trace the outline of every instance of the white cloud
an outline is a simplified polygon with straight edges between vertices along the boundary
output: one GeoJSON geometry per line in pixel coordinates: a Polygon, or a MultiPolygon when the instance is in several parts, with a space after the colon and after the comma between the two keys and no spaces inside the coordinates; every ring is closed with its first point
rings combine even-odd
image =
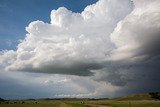
{"type": "Polygon", "coordinates": [[[110,1],[108,0],[101,0],[94,4],[86,7],[82,13],[73,13],[72,11],[68,10],[64,7],[60,7],[60,8],[56,10],[52,10],[51,15],[51,23],[45,23],[42,21],[35,21],[29,24],[29,26],[25,28],[27,32],[26,37],[18,46],[16,52],[15,60],[11,64],[6,66],[6,70],[13,70],[33,72],[55,73],[60,74],[83,75],[81,76],[92,75],[92,72],[89,71],[93,69],[98,69],[102,67],[101,63],[107,60],[106,54],[113,49],[114,45],[110,42],[110,35],[116,26],[118,22],[124,18],[127,14],[131,12],[132,8],[130,0],[121,0],[123,1],[115,0],[110,1]]]}
{"type": "Polygon", "coordinates": [[[160,18],[159,20],[160,14],[160,5],[159,0],[153,0],[155,1],[150,0],[144,1],[146,0],[135,0],[135,8],[132,12],[132,13],[128,15],[125,19],[118,23],[118,25],[113,33],[112,32],[111,38],[112,42],[116,45],[117,49],[113,51],[113,53],[112,58],[115,60],[124,60],[122,59],[131,60],[141,60],[147,57],[153,55],[151,54],[155,53],[159,54],[158,49],[159,51],[159,46],[160,34],[160,18]]]}
{"type": "Polygon", "coordinates": [[[6,51],[1,51],[0,54],[0,69],[2,67],[3,68],[11,64],[15,61],[16,57],[16,52],[12,50],[9,51],[5,50],[6,51]]]}

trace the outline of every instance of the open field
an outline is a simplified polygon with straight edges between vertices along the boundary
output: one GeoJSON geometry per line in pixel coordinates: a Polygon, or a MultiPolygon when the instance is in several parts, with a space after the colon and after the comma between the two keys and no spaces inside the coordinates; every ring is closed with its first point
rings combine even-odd
{"type": "Polygon", "coordinates": [[[149,100],[135,101],[123,101],[107,100],[87,100],[82,103],[84,104],[81,104],[81,101],[77,100],[78,101],[73,100],[75,101],[67,100],[69,101],[65,100],[64,101],[62,100],[56,100],[44,101],[40,100],[42,101],[24,101],[24,104],[23,101],[9,101],[1,102],[0,107],[160,107],[160,101],[149,100]]]}
{"type": "Polygon", "coordinates": [[[45,101],[39,100],[41,101],[10,101],[4,102],[2,103],[1,101],[0,107],[88,107],[90,106],[80,104],[76,102],[67,101],[63,101],[51,100],[49,101],[45,100],[47,101],[43,100],[45,101]]]}
{"type": "Polygon", "coordinates": [[[139,94],[135,95],[132,95],[118,98],[114,99],[73,99],[75,98],[69,99],[50,99],[28,100],[21,101],[21,100],[4,101],[0,101],[0,107],[160,107],[160,100],[155,99],[149,94],[139,94]]]}
{"type": "Polygon", "coordinates": [[[86,103],[92,107],[160,107],[160,101],[146,101],[148,100],[142,101],[116,101],[112,100],[106,101],[102,100],[104,101],[90,101],[86,103]]]}

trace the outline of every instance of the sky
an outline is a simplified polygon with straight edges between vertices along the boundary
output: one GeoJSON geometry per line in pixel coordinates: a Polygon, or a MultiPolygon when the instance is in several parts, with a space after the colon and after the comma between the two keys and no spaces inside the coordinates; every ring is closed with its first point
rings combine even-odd
{"type": "Polygon", "coordinates": [[[7,99],[49,98],[111,98],[135,93],[156,92],[160,91],[159,79],[160,73],[160,58],[160,43],[160,0],[83,0],[79,1],[71,0],[48,0],[44,1],[36,0],[16,0],[12,1],[6,0],[1,0],[0,3],[0,97],[7,99]]]}
{"type": "Polygon", "coordinates": [[[65,7],[73,11],[74,12],[80,12],[88,5],[95,3],[98,0],[84,0],[80,1],[70,0],[49,0],[45,1],[41,0],[13,0],[15,1],[9,0],[1,0],[0,3],[0,14],[1,12],[0,19],[0,50],[10,49],[14,49],[15,50],[17,45],[19,42],[19,40],[24,39],[26,33],[25,28],[30,22],[37,20],[42,20],[46,22],[50,22],[50,14],[51,10],[56,9],[60,7],[65,7]]]}

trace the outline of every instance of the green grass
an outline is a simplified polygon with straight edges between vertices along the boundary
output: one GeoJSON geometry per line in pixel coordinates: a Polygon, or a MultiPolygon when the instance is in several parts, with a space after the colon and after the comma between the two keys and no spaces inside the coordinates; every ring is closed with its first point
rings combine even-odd
{"type": "Polygon", "coordinates": [[[109,100],[101,100],[97,101],[87,101],[86,103],[91,106],[99,106],[102,105],[100,106],[104,105],[102,106],[117,107],[160,107],[160,101],[147,100],[135,101],[123,101],[109,100]]]}
{"type": "Polygon", "coordinates": [[[15,104],[14,102],[16,101],[9,101],[9,103],[5,102],[1,102],[0,107],[90,107],[86,105],[83,105],[77,102],[65,101],[57,101],[51,100],[53,101],[37,101],[37,104],[35,103],[36,101],[25,101],[22,105],[22,101],[17,101],[15,104]]]}
{"type": "Polygon", "coordinates": [[[95,101],[89,100],[84,102],[84,104],[81,104],[80,101],[69,101],[63,100],[65,101],[58,100],[60,101],[55,100],[47,101],[39,100],[41,101],[37,101],[37,104],[35,103],[36,101],[25,101],[24,105],[23,103],[22,105],[22,101],[17,101],[16,105],[14,102],[16,101],[9,101],[9,103],[5,102],[1,102],[0,107],[92,107],[94,106],[99,107],[103,105],[103,106],[118,107],[160,107],[160,101],[147,100],[137,101],[123,101],[107,100],[93,100],[95,101]]]}
{"type": "Polygon", "coordinates": [[[74,103],[72,103],[71,106],[74,107],[88,107],[90,106],[80,104],[74,103]]]}
{"type": "Polygon", "coordinates": [[[131,95],[114,99],[109,100],[105,99],[98,100],[84,99],[61,99],[57,100],[51,99],[31,100],[27,100],[22,104],[23,101],[1,101],[0,103],[0,107],[160,107],[160,100],[153,99],[150,94],[134,94],[136,95],[131,95]],[[81,104],[81,102],[84,102],[84,104],[81,104]],[[37,105],[36,103],[37,101],[37,105]]]}
{"type": "Polygon", "coordinates": [[[118,102],[113,102],[107,103],[113,107],[160,107],[160,102],[150,101],[116,101],[118,102]]]}

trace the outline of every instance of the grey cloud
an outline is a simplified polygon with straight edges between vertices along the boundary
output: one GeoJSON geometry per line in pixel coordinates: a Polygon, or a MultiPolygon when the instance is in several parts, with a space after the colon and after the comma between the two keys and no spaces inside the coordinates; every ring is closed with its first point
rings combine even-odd
{"type": "MultiPolygon", "coordinates": [[[[112,42],[116,45],[116,48],[112,51],[111,56],[111,62],[106,66],[106,70],[105,71],[107,76],[104,80],[108,81],[112,84],[114,85],[131,86],[129,87],[138,86],[143,87],[144,84],[145,89],[154,89],[149,87],[157,85],[157,81],[159,81],[159,77],[160,75],[159,71],[160,69],[159,65],[160,65],[159,61],[160,49],[159,45],[160,41],[160,25],[159,27],[160,19],[157,17],[160,17],[160,14],[159,1],[157,0],[151,2],[151,0],[147,1],[142,0],[140,1],[136,0],[134,1],[135,5],[135,9],[132,12],[132,13],[127,16],[122,21],[118,23],[117,27],[113,33],[111,34],[111,38],[112,42]],[[110,75],[115,77],[116,78],[118,82],[116,82],[110,78],[110,75]],[[146,86],[144,83],[145,80],[148,84],[146,86]],[[153,85],[154,81],[156,85],[153,85]],[[119,84],[114,84],[117,83],[119,84]],[[131,84],[133,85],[128,85],[131,84]]],[[[132,89],[128,87],[130,91],[132,89]]],[[[101,76],[100,79],[101,81],[101,76]]]]}
{"type": "Polygon", "coordinates": [[[94,75],[94,73],[90,71],[92,70],[99,69],[103,67],[103,65],[95,63],[82,63],[78,62],[80,63],[75,62],[75,63],[69,66],[61,66],[60,64],[56,64],[52,65],[53,64],[47,65],[45,67],[45,65],[38,68],[33,68],[29,66],[28,68],[22,69],[18,69],[18,71],[24,71],[29,72],[42,73],[57,74],[62,74],[71,75],[86,76],[90,76],[94,75]]]}

